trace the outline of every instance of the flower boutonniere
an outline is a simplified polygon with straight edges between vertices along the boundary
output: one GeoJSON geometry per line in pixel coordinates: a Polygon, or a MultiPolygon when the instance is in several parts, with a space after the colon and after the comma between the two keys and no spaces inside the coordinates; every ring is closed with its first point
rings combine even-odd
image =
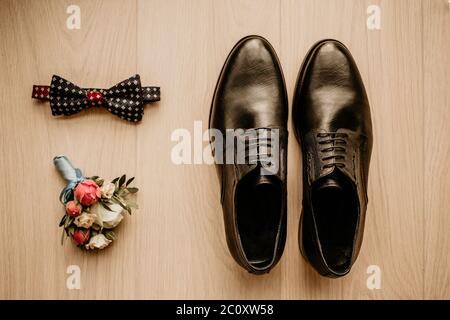
{"type": "Polygon", "coordinates": [[[67,157],[63,156],[58,156],[54,158],[54,163],[58,171],[67,182],[67,186],[61,192],[60,199],[65,207],[65,213],[61,220],[59,226],[63,228],[61,243],[63,243],[65,237],[67,236],[72,238],[76,245],[83,249],[103,249],[116,239],[114,229],[119,225],[123,218],[124,213],[131,214],[133,209],[137,209],[137,204],[130,200],[132,195],[138,192],[138,188],[130,186],[135,177],[127,179],[125,174],[108,182],[98,176],[84,177],[79,169],[73,167],[67,157]]]}

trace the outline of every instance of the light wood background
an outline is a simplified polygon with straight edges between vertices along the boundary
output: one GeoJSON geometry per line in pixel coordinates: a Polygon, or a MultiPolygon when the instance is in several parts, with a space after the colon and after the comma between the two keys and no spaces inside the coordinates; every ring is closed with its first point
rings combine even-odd
{"type": "Polygon", "coordinates": [[[447,0],[217,0],[138,0],[132,1],[106,0],[36,1],[0,0],[0,151],[0,299],[117,299],[177,299],[198,298],[255,299],[265,298],[284,299],[450,299],[450,166],[450,7],[447,0]],[[210,102],[217,77],[228,52],[239,39],[247,34],[259,34],[269,39],[277,51],[283,66],[290,97],[301,61],[310,47],[321,38],[335,38],[344,42],[352,52],[365,82],[371,104],[374,129],[374,142],[369,189],[370,200],[364,241],[360,257],[349,275],[337,280],[320,278],[301,257],[297,245],[298,220],[301,208],[301,167],[299,146],[292,136],[289,143],[288,196],[288,240],[282,261],[268,276],[253,276],[242,270],[232,259],[226,247],[217,177],[213,165],[174,165],[171,161],[171,134],[174,129],[185,128],[193,132],[194,121],[201,120],[206,130],[210,102]],[[100,253],[83,253],[68,241],[61,247],[58,223],[64,210],[57,199],[63,184],[51,162],[56,154],[66,154],[86,173],[112,178],[123,173],[137,176],[136,183],[141,189],[138,198],[141,209],[122,223],[115,244],[100,253]],[[39,104],[30,99],[32,84],[49,84],[52,74],[59,74],[82,86],[108,87],[135,73],[141,74],[144,85],[161,85],[162,102],[147,106],[143,122],[137,125],[129,124],[101,110],[91,110],[67,119],[52,117],[48,104],[39,104]],[[366,285],[367,267],[377,264],[382,270],[381,290],[369,290],[366,285]],[[79,264],[81,271],[81,290],[66,289],[66,267],[79,264]],[[81,30],[66,29],[67,7],[71,3],[81,7],[81,30]],[[381,30],[367,30],[367,8],[371,3],[381,6],[381,30]]]}

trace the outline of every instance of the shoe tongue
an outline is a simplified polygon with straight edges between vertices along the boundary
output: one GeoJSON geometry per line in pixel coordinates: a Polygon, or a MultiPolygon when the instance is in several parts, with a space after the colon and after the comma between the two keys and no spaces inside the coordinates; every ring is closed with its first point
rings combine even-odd
{"type": "Polygon", "coordinates": [[[341,183],[336,179],[332,177],[327,177],[317,186],[318,190],[331,189],[342,189],[341,183]]]}
{"type": "Polygon", "coordinates": [[[255,187],[258,186],[266,184],[272,184],[272,180],[266,175],[260,175],[256,177],[253,184],[255,187]]]}

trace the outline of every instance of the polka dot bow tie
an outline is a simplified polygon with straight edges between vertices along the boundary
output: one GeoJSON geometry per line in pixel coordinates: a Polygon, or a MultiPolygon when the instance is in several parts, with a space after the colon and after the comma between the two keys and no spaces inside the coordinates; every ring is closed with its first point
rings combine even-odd
{"type": "Polygon", "coordinates": [[[81,88],[57,75],[53,75],[50,86],[33,85],[33,89],[32,98],[49,101],[53,116],[57,116],[62,115],[69,116],[91,107],[103,107],[113,114],[125,120],[133,122],[137,122],[141,120],[144,112],[144,104],[160,100],[160,87],[142,87],[139,74],[117,84],[109,89],[101,89],[81,88]]]}

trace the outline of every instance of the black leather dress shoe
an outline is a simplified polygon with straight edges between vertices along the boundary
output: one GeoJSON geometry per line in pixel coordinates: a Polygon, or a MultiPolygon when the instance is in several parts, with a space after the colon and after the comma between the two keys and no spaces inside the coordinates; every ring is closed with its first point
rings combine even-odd
{"type": "Polygon", "coordinates": [[[284,79],[278,59],[274,50],[267,40],[258,36],[249,36],[239,41],[232,50],[224,65],[216,87],[210,113],[209,127],[222,135],[224,142],[221,146],[219,139],[210,132],[210,139],[213,146],[217,171],[221,185],[221,200],[228,247],[235,260],[244,268],[250,272],[257,274],[265,273],[271,270],[279,260],[284,249],[286,234],[286,211],[287,128],[288,106],[284,79]],[[229,139],[230,133],[234,133],[234,138],[229,139]],[[221,160],[226,163],[220,164],[221,160]]]}
{"type": "Polygon", "coordinates": [[[302,253],[317,271],[323,276],[338,277],[347,274],[358,255],[362,241],[367,205],[367,183],[372,144],[372,129],[369,103],[362,80],[356,65],[348,49],[341,43],[335,40],[324,40],[313,46],[304,61],[297,81],[293,109],[293,120],[297,138],[301,141],[303,156],[303,208],[299,231],[299,242],[302,253]]]}

